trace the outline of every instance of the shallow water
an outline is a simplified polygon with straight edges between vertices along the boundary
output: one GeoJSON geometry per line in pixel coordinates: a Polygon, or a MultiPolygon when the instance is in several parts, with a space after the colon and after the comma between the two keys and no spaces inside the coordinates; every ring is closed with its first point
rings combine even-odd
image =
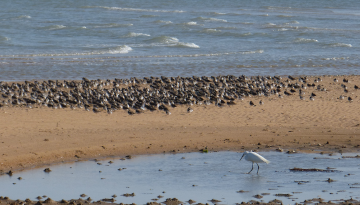
{"type": "Polygon", "coordinates": [[[266,202],[276,198],[282,200],[284,204],[299,202],[309,199],[322,197],[325,201],[337,199],[347,199],[351,198],[359,200],[360,190],[360,159],[352,158],[341,158],[345,155],[353,156],[357,154],[348,154],[331,156],[316,154],[290,154],[274,152],[265,152],[259,153],[272,162],[268,164],[260,164],[259,176],[256,172],[256,164],[251,174],[244,174],[251,169],[251,163],[244,160],[238,162],[243,153],[229,152],[214,152],[212,153],[198,153],[164,154],[145,156],[136,156],[129,160],[121,160],[117,158],[108,159],[104,161],[83,161],[49,166],[52,172],[46,173],[42,170],[46,167],[20,172],[16,172],[11,177],[7,175],[0,176],[0,196],[7,196],[13,199],[22,199],[29,198],[33,200],[38,196],[45,195],[55,200],[80,198],[80,194],[85,194],[95,200],[110,198],[113,194],[117,195],[116,202],[143,204],[150,201],[160,195],[165,197],[158,202],[175,197],[184,202],[190,199],[203,203],[212,203],[208,200],[215,199],[220,200],[222,204],[233,204],[253,200],[262,200],[266,202]],[[292,172],[288,170],[295,167],[324,169],[328,167],[335,168],[336,172],[292,172]],[[267,193],[262,199],[255,199],[253,195],[267,193]],[[124,193],[135,193],[135,197],[123,197],[124,193]],[[294,195],[290,197],[274,196],[279,193],[294,195]],[[335,181],[330,183],[326,181],[329,177],[335,181]],[[236,193],[240,190],[249,191],[242,193],[236,193]],[[126,168],[119,172],[118,168],[126,168]],[[20,176],[23,180],[17,180],[20,176]],[[303,181],[300,185],[297,181],[303,181]],[[109,163],[110,159],[114,163],[109,163]]]}

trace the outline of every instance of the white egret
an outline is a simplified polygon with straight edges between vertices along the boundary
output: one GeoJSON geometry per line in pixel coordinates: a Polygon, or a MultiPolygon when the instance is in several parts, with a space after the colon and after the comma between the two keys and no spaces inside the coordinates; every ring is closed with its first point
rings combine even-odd
{"type": "Polygon", "coordinates": [[[259,167],[258,163],[267,163],[267,164],[271,162],[269,161],[257,153],[255,152],[249,151],[251,152],[245,151],[242,156],[240,160],[245,156],[245,160],[253,162],[252,163],[252,169],[246,174],[249,174],[253,169],[253,165],[255,162],[258,166],[258,168],[257,175],[259,171],[259,167]]]}

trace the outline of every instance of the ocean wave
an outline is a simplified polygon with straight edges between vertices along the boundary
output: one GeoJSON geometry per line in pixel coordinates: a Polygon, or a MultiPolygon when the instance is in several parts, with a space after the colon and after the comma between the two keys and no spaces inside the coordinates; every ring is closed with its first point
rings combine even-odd
{"type": "Polygon", "coordinates": [[[128,11],[145,12],[152,12],[169,13],[183,13],[186,11],[178,10],[164,10],[148,9],[132,8],[115,7],[100,6],[96,6],[94,7],[101,8],[111,10],[128,11]]]}
{"type": "Polygon", "coordinates": [[[130,23],[128,24],[123,24],[111,23],[107,23],[109,24],[97,25],[93,27],[96,28],[110,28],[125,27],[129,27],[134,25],[130,23]]]}
{"type": "Polygon", "coordinates": [[[239,28],[235,27],[221,26],[220,27],[216,27],[217,30],[236,30],[239,28]]]}
{"type": "Polygon", "coordinates": [[[47,30],[58,30],[66,28],[66,26],[62,25],[51,25],[53,26],[48,26],[44,28],[47,30]]]}
{"type": "Polygon", "coordinates": [[[144,41],[151,43],[149,44],[142,45],[142,47],[153,46],[160,46],[177,47],[183,47],[196,48],[200,48],[199,46],[194,43],[190,43],[180,42],[178,38],[174,37],[164,36],[160,36],[144,41]]]}
{"type": "Polygon", "coordinates": [[[3,36],[0,36],[0,42],[5,42],[11,40],[11,38],[3,36]]]}
{"type": "Polygon", "coordinates": [[[197,22],[192,21],[190,22],[185,23],[185,25],[198,25],[197,22]]]}
{"type": "Polygon", "coordinates": [[[199,21],[207,21],[210,22],[208,21],[213,22],[227,22],[227,20],[223,19],[213,18],[199,17],[196,18],[192,20],[199,21]]]}
{"type": "Polygon", "coordinates": [[[140,18],[151,18],[158,17],[158,15],[141,15],[140,18]]]}
{"type": "Polygon", "coordinates": [[[263,26],[270,27],[275,27],[277,25],[273,23],[267,23],[263,26]]]}
{"type": "Polygon", "coordinates": [[[295,20],[288,23],[295,24],[299,24],[299,22],[295,20]]]}
{"type": "Polygon", "coordinates": [[[240,24],[249,25],[253,25],[255,23],[247,22],[240,22],[240,24]]]}
{"type": "Polygon", "coordinates": [[[155,23],[164,24],[171,24],[174,22],[170,21],[158,20],[156,21],[155,22],[155,23]]]}
{"type": "Polygon", "coordinates": [[[134,37],[145,36],[149,37],[150,35],[149,34],[139,33],[130,32],[123,37],[134,37]]]}
{"type": "Polygon", "coordinates": [[[285,31],[290,30],[285,28],[281,28],[277,30],[280,31],[285,31]]]}
{"type": "MultiPolygon", "coordinates": [[[[202,57],[207,57],[216,56],[235,55],[239,55],[237,54],[243,55],[256,54],[260,54],[264,52],[264,50],[260,49],[259,50],[249,51],[230,52],[220,53],[210,53],[194,54],[176,55],[155,55],[141,56],[137,56],[137,58],[142,58],[140,57],[147,58],[173,58],[183,58],[202,57]]],[[[123,56],[125,57],[120,57],[123,58],[132,58],[128,56],[123,56]]]]}
{"type": "Polygon", "coordinates": [[[202,30],[199,32],[204,33],[216,33],[221,32],[221,30],[215,29],[210,28],[212,29],[209,28],[207,28],[202,30]]]}
{"type": "Polygon", "coordinates": [[[340,60],[347,60],[350,58],[348,57],[333,57],[331,58],[320,58],[323,60],[335,60],[333,61],[340,60]]]}
{"type": "Polygon", "coordinates": [[[226,15],[226,13],[216,12],[209,12],[210,15],[226,15]]]}
{"type": "Polygon", "coordinates": [[[163,36],[159,36],[148,40],[146,41],[153,43],[157,43],[168,44],[175,43],[180,42],[178,41],[180,40],[175,37],[163,36]]]}
{"type": "Polygon", "coordinates": [[[201,47],[193,43],[187,43],[179,42],[174,45],[172,46],[177,47],[184,47],[195,48],[199,48],[201,47]]]}
{"type": "Polygon", "coordinates": [[[352,47],[352,44],[340,43],[334,43],[329,45],[332,47],[352,47]]]}
{"type": "MultiPolygon", "coordinates": [[[[99,54],[108,54],[106,53],[113,54],[124,54],[129,53],[132,49],[132,48],[126,45],[122,46],[119,46],[115,48],[109,49],[108,49],[107,53],[106,51],[104,52],[99,52],[99,54]]],[[[95,54],[98,54],[96,53],[92,52],[95,54]]]]}
{"type": "Polygon", "coordinates": [[[11,55],[0,55],[0,57],[6,57],[6,58],[10,57],[14,58],[39,57],[52,57],[71,56],[89,56],[94,55],[113,54],[124,54],[129,53],[132,49],[131,47],[126,45],[121,45],[123,46],[118,46],[110,48],[102,49],[98,49],[90,52],[74,53],[49,53],[31,54],[11,55]]]}
{"type": "Polygon", "coordinates": [[[294,16],[289,15],[277,15],[277,17],[284,18],[290,18],[294,16]]]}
{"type": "Polygon", "coordinates": [[[31,16],[27,15],[22,15],[15,18],[18,19],[28,19],[33,18],[31,16]]]}
{"type": "Polygon", "coordinates": [[[242,37],[253,36],[253,33],[249,32],[245,33],[239,33],[229,32],[225,32],[220,35],[224,36],[228,36],[237,37],[242,37]]]}
{"type": "Polygon", "coordinates": [[[294,42],[299,43],[307,43],[318,42],[318,40],[314,39],[299,38],[296,38],[294,41],[294,42]]]}

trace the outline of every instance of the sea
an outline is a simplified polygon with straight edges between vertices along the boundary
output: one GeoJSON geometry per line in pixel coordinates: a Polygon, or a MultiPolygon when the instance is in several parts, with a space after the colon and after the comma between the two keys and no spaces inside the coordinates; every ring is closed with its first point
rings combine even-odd
{"type": "Polygon", "coordinates": [[[360,0],[198,0],[43,0],[2,0],[0,7],[0,81],[42,80],[52,79],[77,80],[87,77],[89,79],[105,79],[159,76],[177,77],[232,75],[260,76],[289,75],[358,75],[360,70],[360,0]]]}

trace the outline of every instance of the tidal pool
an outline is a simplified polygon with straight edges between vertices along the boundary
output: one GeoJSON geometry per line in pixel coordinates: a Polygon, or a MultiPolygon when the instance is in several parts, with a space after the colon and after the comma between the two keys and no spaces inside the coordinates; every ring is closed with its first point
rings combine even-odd
{"type": "Polygon", "coordinates": [[[120,157],[97,161],[82,161],[48,166],[52,171],[48,173],[43,171],[46,167],[19,172],[15,172],[12,176],[6,175],[0,176],[0,196],[7,196],[12,199],[27,199],[36,200],[36,197],[45,195],[55,200],[68,199],[78,199],[82,193],[96,201],[106,198],[111,198],[115,194],[116,203],[128,203],[145,204],[160,196],[164,196],[157,201],[162,203],[167,198],[176,198],[185,203],[190,199],[200,203],[212,203],[208,200],[214,199],[219,200],[218,204],[232,204],[254,200],[268,202],[274,199],[279,199],[285,204],[291,204],[314,198],[321,198],[326,201],[341,199],[360,199],[360,158],[342,158],[346,156],[356,156],[356,153],[330,155],[295,153],[297,154],[289,154],[277,152],[260,152],[266,159],[270,160],[270,164],[260,164],[259,176],[256,174],[257,168],[255,163],[253,173],[246,174],[251,168],[252,163],[244,160],[239,161],[243,153],[231,152],[213,152],[211,153],[195,153],[165,154],[138,156],[133,156],[132,159],[120,160],[120,157]],[[302,168],[314,168],[328,170],[333,170],[333,172],[293,172],[289,170],[295,167],[302,168]],[[135,193],[134,197],[126,197],[121,195],[135,193]],[[276,196],[276,194],[289,194],[293,196],[276,196]],[[261,199],[254,198],[255,195],[262,195],[261,199]],[[328,182],[329,177],[334,181],[328,182]],[[246,192],[237,192],[241,190],[246,192]]]}

